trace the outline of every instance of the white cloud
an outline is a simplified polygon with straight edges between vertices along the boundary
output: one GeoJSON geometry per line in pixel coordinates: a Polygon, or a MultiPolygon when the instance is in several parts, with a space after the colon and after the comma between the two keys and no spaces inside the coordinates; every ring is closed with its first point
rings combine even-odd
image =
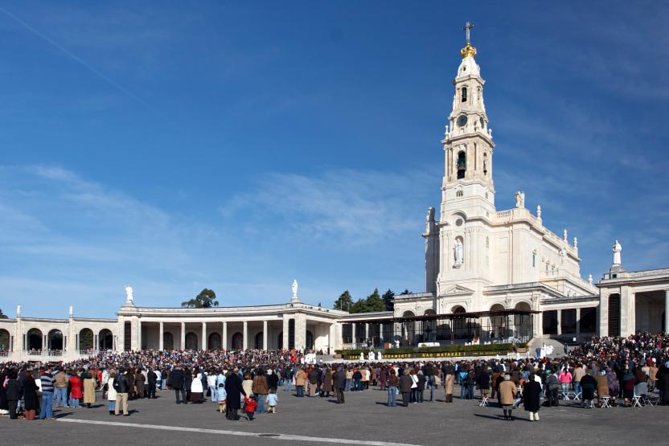
{"type": "Polygon", "coordinates": [[[391,172],[343,170],[326,171],[318,176],[278,173],[266,175],[256,186],[254,191],[235,196],[221,208],[222,215],[227,218],[240,214],[251,220],[270,222],[278,219],[292,231],[305,233],[312,237],[351,244],[367,244],[394,237],[407,231],[420,230],[416,210],[428,207],[416,201],[426,202],[434,179],[423,172],[415,171],[402,174],[391,172]]]}

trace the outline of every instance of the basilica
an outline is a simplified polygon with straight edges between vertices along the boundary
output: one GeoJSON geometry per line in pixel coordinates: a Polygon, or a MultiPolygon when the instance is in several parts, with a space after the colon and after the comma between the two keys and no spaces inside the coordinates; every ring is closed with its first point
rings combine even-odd
{"type": "Polygon", "coordinates": [[[0,360],[72,360],[101,350],[244,349],[306,349],[332,353],[336,350],[360,347],[434,346],[452,343],[518,343],[550,337],[577,340],[596,335],[626,336],[639,330],[662,331],[669,329],[669,269],[632,272],[623,269],[620,243],[614,242],[612,268],[596,283],[581,276],[578,239],[570,238],[566,230],[559,235],[545,227],[540,206],[528,210],[523,190],[515,193],[515,208],[498,211],[495,205],[494,166],[495,146],[484,101],[484,81],[475,58],[477,51],[470,41],[468,25],[466,43],[460,52],[461,60],[455,75],[452,106],[442,141],[444,164],[440,206],[428,208],[423,235],[425,242],[425,292],[395,296],[394,311],[357,314],[306,304],[299,298],[295,281],[291,298],[275,305],[204,308],[162,308],[137,306],[131,287],[126,289],[126,297],[115,318],[76,318],[71,307],[67,320],[24,317],[19,305],[14,319],[0,319],[0,360]]]}

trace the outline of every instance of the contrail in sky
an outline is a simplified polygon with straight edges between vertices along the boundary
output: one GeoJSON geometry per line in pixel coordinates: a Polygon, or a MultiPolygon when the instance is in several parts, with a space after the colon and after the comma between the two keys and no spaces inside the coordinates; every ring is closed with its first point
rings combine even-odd
{"type": "Polygon", "coordinates": [[[49,37],[39,31],[12,13],[5,9],[0,7],[0,11],[32,33],[44,40],[53,46],[97,76],[122,93],[148,108],[148,104],[142,99],[102,73],[85,61],[49,37]]]}

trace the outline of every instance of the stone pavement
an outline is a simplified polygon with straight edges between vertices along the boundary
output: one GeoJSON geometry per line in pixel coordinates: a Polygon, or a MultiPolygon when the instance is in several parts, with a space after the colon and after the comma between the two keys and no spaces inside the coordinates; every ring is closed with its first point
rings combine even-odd
{"type": "Polygon", "coordinates": [[[527,422],[527,414],[522,408],[515,411],[516,421],[505,421],[500,418],[501,410],[493,403],[487,407],[478,407],[478,400],[460,400],[456,397],[452,404],[444,404],[441,388],[436,402],[392,408],[385,406],[386,393],[376,390],[346,393],[346,404],[340,406],[325,398],[297,398],[279,390],[280,403],[278,413],[259,415],[255,421],[229,421],[215,410],[216,405],[208,402],[198,405],[175,405],[172,392],[163,391],[157,400],[130,401],[131,417],[111,417],[102,401],[90,409],[64,409],[56,411],[56,420],[40,421],[10,420],[6,417],[0,418],[0,436],[3,444],[31,445],[92,444],[97,446],[112,445],[154,444],[159,445],[210,444],[279,445],[289,443],[299,445],[347,444],[356,445],[406,444],[410,445],[477,444],[488,443],[498,445],[525,443],[534,445],[575,444],[666,444],[665,430],[669,407],[583,409],[570,403],[556,408],[542,408],[540,422],[527,422]]]}

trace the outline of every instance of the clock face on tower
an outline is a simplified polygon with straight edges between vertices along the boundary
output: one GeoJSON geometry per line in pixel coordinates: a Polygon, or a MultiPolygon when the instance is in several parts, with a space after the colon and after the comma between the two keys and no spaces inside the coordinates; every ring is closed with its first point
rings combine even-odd
{"type": "Polygon", "coordinates": [[[457,119],[457,125],[460,127],[464,127],[467,123],[468,119],[466,115],[462,114],[457,119]]]}

